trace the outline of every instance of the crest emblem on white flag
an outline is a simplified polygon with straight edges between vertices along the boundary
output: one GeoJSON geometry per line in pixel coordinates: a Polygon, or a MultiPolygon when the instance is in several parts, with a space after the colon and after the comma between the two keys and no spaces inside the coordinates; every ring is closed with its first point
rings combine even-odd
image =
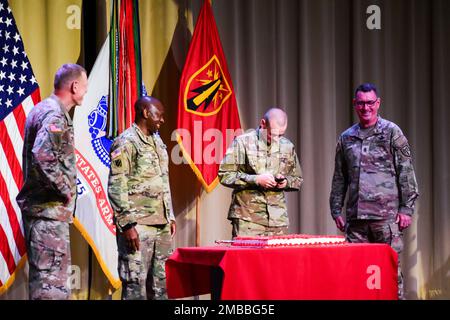
{"type": "Polygon", "coordinates": [[[116,231],[113,219],[113,210],[109,202],[107,191],[110,162],[109,150],[112,142],[105,135],[107,117],[109,81],[109,35],[97,58],[88,80],[88,91],[81,106],[76,108],[74,116],[74,124],[78,182],[78,197],[74,223],[91,247],[104,273],[115,288],[121,287],[117,269],[117,254],[116,231]]]}

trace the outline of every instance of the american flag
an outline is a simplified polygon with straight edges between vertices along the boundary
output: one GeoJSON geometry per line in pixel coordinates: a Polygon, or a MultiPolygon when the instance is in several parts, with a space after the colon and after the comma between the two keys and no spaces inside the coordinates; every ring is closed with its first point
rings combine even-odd
{"type": "Polygon", "coordinates": [[[25,52],[23,43],[7,0],[0,0],[0,294],[6,290],[14,279],[15,270],[23,263],[26,250],[21,213],[15,199],[23,183],[22,168],[22,153],[24,134],[25,120],[32,107],[40,101],[39,88],[35,78],[29,61],[25,52]]]}

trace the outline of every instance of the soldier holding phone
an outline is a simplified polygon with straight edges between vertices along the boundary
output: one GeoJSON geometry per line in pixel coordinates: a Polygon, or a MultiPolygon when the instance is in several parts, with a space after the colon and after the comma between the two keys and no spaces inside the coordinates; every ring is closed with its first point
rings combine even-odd
{"type": "Polygon", "coordinates": [[[254,236],[287,234],[289,222],[284,191],[298,191],[303,180],[302,172],[294,146],[284,135],[287,127],[287,115],[281,108],[270,108],[261,120],[259,128],[255,130],[251,130],[235,139],[227,151],[219,169],[220,182],[225,186],[233,188],[232,201],[229,211],[228,217],[232,225],[232,236],[245,235],[254,236]]]}

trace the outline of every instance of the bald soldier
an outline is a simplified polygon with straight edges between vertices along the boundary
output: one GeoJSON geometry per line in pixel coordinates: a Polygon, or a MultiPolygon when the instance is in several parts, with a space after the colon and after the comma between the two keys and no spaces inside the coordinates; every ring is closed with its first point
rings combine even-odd
{"type": "Polygon", "coordinates": [[[228,149],[219,169],[219,177],[222,185],[233,188],[232,199],[228,215],[232,225],[232,238],[241,235],[257,236],[264,235],[279,235],[288,233],[289,222],[284,191],[298,191],[303,181],[302,172],[294,146],[284,135],[287,128],[288,122],[286,113],[281,108],[270,108],[261,120],[259,128],[248,132],[235,138],[232,144],[228,149]]]}
{"type": "Polygon", "coordinates": [[[167,299],[166,286],[165,263],[172,252],[172,239],[176,230],[175,219],[172,206],[168,172],[168,157],[166,146],[161,139],[158,132],[160,127],[164,122],[164,107],[160,101],[152,97],[142,97],[135,102],[135,123],[115,139],[110,151],[111,157],[111,167],[108,185],[109,198],[113,207],[117,229],[118,259],[118,269],[120,278],[122,282],[122,299],[126,300],[135,299],[143,300],[148,299],[167,299]]]}
{"type": "MultiPolygon", "coordinates": [[[[355,111],[359,119],[358,123],[349,128],[340,135],[336,147],[335,166],[330,197],[330,204],[331,214],[338,228],[346,234],[347,241],[359,243],[364,242],[389,244],[399,255],[403,248],[402,232],[410,226],[416,200],[419,195],[410,147],[407,139],[400,128],[394,123],[384,119],[377,114],[381,101],[374,84],[366,83],[357,87],[353,101],[355,111]],[[342,215],[343,205],[348,191],[345,220],[342,215]]],[[[400,263],[398,269],[398,298],[403,299],[403,284],[400,263]]]]}
{"type": "Polygon", "coordinates": [[[23,165],[24,183],[17,197],[17,202],[22,212],[29,265],[29,299],[36,299],[57,300],[69,299],[71,291],[67,283],[71,261],[69,237],[69,225],[72,221],[75,208],[76,194],[76,165],[74,149],[74,131],[72,121],[69,113],[74,106],[82,104],[83,98],[87,91],[88,82],[85,68],[75,64],[65,64],[56,71],[54,82],[54,91],[52,95],[35,106],[31,111],[26,120],[23,153],[23,165]]]}

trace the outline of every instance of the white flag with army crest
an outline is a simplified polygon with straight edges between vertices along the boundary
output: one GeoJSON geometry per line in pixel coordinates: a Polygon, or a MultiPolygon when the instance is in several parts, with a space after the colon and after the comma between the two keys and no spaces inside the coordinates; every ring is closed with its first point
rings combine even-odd
{"type": "Polygon", "coordinates": [[[121,287],[117,269],[117,256],[116,231],[113,219],[113,210],[109,202],[107,191],[110,162],[109,152],[111,141],[105,135],[107,117],[109,82],[109,36],[108,36],[97,58],[88,80],[88,91],[81,106],[77,107],[74,116],[74,124],[77,167],[77,182],[78,196],[74,224],[91,247],[104,273],[115,288],[121,287]]]}

